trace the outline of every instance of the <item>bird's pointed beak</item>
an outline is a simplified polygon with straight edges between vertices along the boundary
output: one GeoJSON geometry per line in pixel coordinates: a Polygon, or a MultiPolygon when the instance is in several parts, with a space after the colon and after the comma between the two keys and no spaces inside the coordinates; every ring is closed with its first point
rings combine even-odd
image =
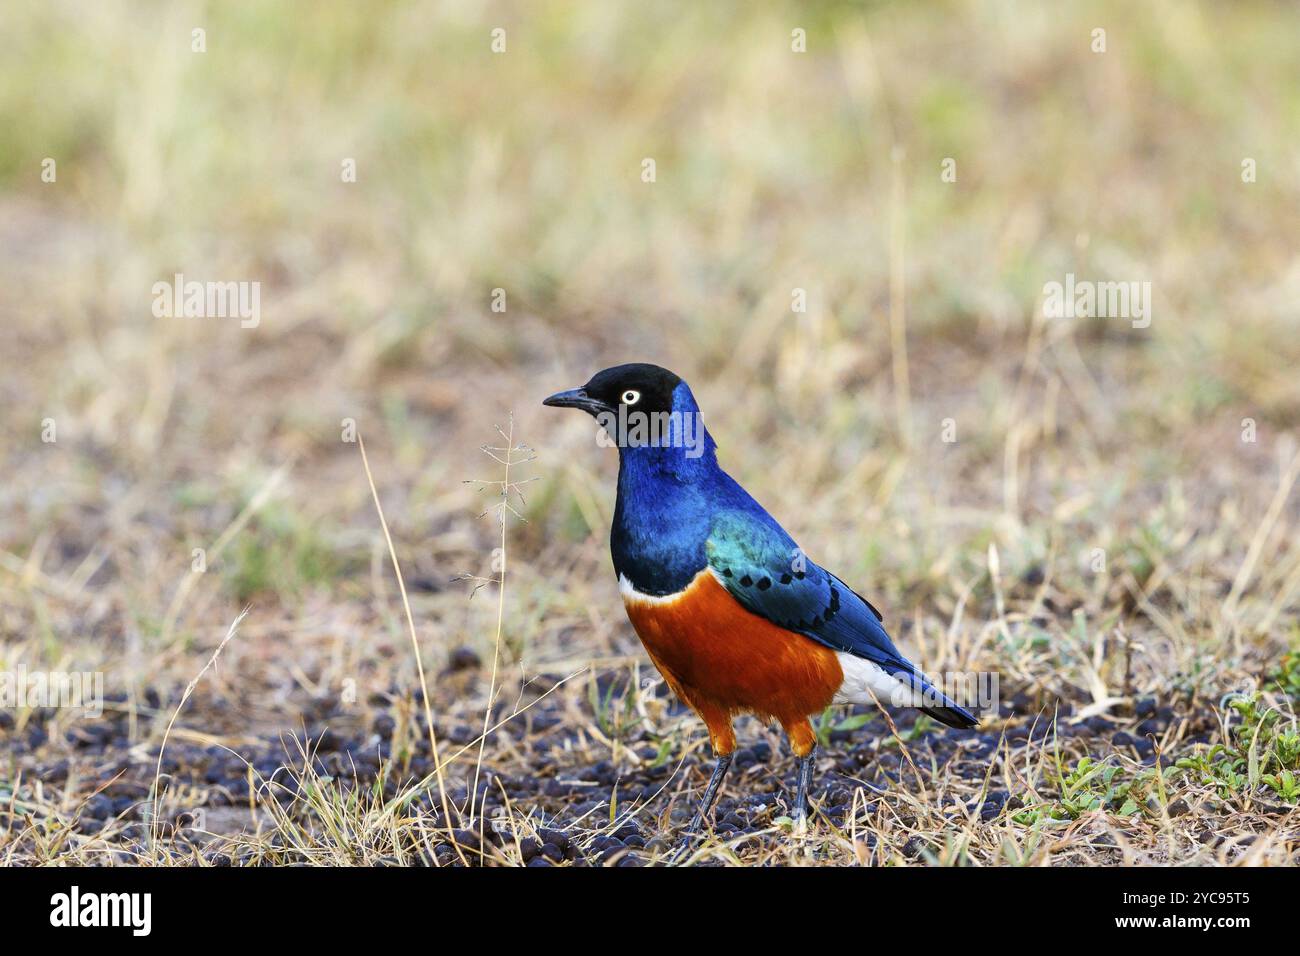
{"type": "Polygon", "coordinates": [[[584,388],[576,388],[555,393],[544,400],[543,405],[554,407],[572,407],[579,408],[594,415],[609,410],[607,406],[595,398],[589,397],[584,388]]]}

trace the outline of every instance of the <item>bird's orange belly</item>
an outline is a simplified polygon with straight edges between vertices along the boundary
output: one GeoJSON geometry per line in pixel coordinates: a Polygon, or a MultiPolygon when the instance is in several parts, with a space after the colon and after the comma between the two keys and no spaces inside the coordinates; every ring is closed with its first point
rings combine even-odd
{"type": "Polygon", "coordinates": [[[800,634],[786,630],[744,609],[706,568],[680,594],[661,598],[641,595],[625,586],[622,591],[627,613],[650,657],[673,689],[708,720],[707,711],[730,714],[750,712],[789,724],[828,707],[845,677],[835,652],[800,634]]]}

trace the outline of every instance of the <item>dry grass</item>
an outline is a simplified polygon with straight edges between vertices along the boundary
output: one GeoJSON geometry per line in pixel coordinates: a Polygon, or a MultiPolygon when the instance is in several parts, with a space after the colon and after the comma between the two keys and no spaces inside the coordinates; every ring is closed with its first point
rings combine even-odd
{"type": "Polygon", "coordinates": [[[997,671],[1005,705],[977,737],[865,714],[828,717],[817,825],[806,842],[787,838],[782,819],[794,764],[768,727],[743,725],[750,761],[727,783],[723,814],[745,822],[701,845],[695,861],[940,864],[1296,863],[1300,820],[1280,773],[1293,763],[1300,613],[1296,426],[1300,419],[1300,271],[1290,242],[1300,198],[1296,13],[1283,4],[822,4],[743,8],[588,3],[351,5],[67,4],[4,5],[7,68],[0,80],[0,315],[6,334],[0,413],[0,670],[102,670],[109,699],[101,721],[41,708],[0,709],[0,862],[519,863],[546,843],[603,863],[660,860],[708,773],[704,731],[665,696],[624,617],[607,561],[614,461],[579,418],[540,409],[541,397],[620,360],[656,360],[690,379],[729,468],[817,558],[874,598],[905,651],[931,671],[997,671]],[[1041,288],[1066,274],[1153,283],[1153,322],[1043,319],[1041,288]],[[153,317],[151,285],[173,275],[262,282],[262,323],[153,317]],[[534,477],[516,520],[478,517],[496,488],[481,451],[508,422],[537,455],[504,481],[534,477]],[[177,708],[245,605],[240,632],[177,708]],[[373,488],[343,420],[367,436],[373,488]],[[608,844],[634,822],[648,846],[608,844]],[[808,53],[789,52],[793,27],[808,30],[808,53]],[[192,27],[207,29],[207,53],[190,53],[192,27]],[[1107,28],[1107,53],[1088,49],[1093,27],[1107,28]],[[507,53],[489,51],[494,26],[507,28],[507,53]],[[339,182],[345,157],[357,159],[358,182],[339,182]],[[808,312],[791,313],[792,289],[807,290],[808,312]],[[57,183],[40,181],[43,158],[57,159],[57,183]],[[957,183],[940,180],[943,158],[957,159],[957,183]],[[657,182],[641,182],[642,158],[656,159],[657,182]],[[1241,182],[1242,159],[1257,160],[1258,181],[1241,182]],[[146,812],[157,765],[159,815],[146,812]]]}

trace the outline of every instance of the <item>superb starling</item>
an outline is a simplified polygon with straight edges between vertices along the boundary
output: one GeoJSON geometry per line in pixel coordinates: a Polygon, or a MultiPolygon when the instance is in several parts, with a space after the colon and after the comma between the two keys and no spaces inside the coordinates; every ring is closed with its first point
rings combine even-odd
{"type": "Polygon", "coordinates": [[[697,712],[708,728],[717,763],[689,832],[696,832],[713,804],[736,745],[732,722],[736,714],[749,713],[781,723],[800,762],[793,819],[804,824],[816,737],[809,718],[833,703],[871,704],[874,697],[895,706],[914,706],[950,727],[973,728],[977,718],[940,692],[898,651],[883,626],[880,612],[841,580],[806,557],[786,531],[717,463],[715,443],[703,426],[698,406],[686,381],[666,369],[650,364],[625,364],[598,372],[586,385],[549,396],[544,405],[579,408],[595,416],[620,451],[617,501],[611,531],[612,559],[626,611],[650,658],[674,692],[697,712]]]}

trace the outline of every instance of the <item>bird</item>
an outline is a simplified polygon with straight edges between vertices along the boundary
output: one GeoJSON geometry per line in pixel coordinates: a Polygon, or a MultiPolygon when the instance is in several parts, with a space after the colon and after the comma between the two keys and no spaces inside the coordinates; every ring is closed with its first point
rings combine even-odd
{"type": "Polygon", "coordinates": [[[835,703],[914,706],[950,728],[972,728],[979,722],[971,712],[942,693],[898,650],[885,628],[882,613],[840,578],[808,558],[782,526],[718,464],[716,443],[703,424],[702,413],[685,379],[654,364],[632,363],[603,369],[584,385],[548,396],[544,406],[580,409],[598,419],[602,443],[617,444],[620,460],[610,538],[613,566],[626,612],[650,659],[674,693],[695,711],[707,727],[715,759],[712,775],[687,831],[687,839],[701,831],[737,749],[733,718],[746,713],[782,725],[799,766],[792,822],[805,832],[817,739],[810,718],[835,703]]]}

